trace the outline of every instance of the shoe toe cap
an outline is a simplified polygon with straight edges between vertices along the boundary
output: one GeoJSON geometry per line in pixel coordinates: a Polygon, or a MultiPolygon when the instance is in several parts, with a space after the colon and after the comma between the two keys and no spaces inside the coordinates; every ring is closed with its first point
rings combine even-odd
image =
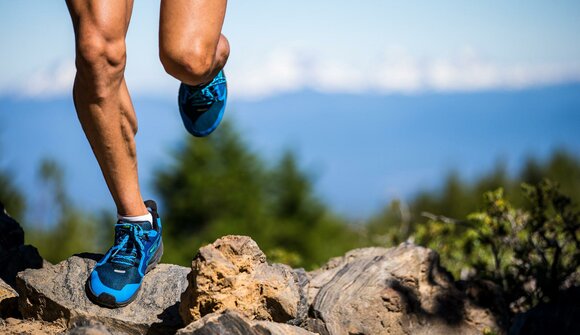
{"type": "MultiPolygon", "coordinates": [[[[128,283],[123,285],[119,290],[111,287],[102,281],[97,271],[93,270],[89,279],[89,288],[93,296],[100,302],[106,305],[115,305],[127,303],[133,298],[139,289],[141,283],[128,283]]],[[[124,279],[120,277],[119,280],[124,279]]]]}

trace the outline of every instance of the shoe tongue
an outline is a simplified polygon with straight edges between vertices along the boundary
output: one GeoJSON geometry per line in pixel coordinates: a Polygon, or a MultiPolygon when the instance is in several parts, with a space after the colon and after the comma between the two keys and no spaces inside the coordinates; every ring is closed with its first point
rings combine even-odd
{"type": "MultiPolygon", "coordinates": [[[[132,225],[140,226],[144,230],[152,230],[152,225],[150,222],[146,221],[133,222],[123,221],[120,220],[117,225],[116,230],[119,229],[125,230],[125,234],[126,233],[132,234],[128,230],[132,229],[132,225]]],[[[121,256],[128,256],[133,255],[137,252],[135,243],[130,237],[124,246],[122,250],[119,250],[116,255],[121,256]]],[[[113,263],[116,263],[117,267],[122,265],[126,262],[117,258],[119,257],[113,257],[113,263]]],[[[120,236],[115,238],[121,238],[120,236]]]]}
{"type": "Polygon", "coordinates": [[[148,221],[128,222],[130,221],[119,221],[119,224],[131,224],[140,226],[141,228],[145,230],[149,230],[153,229],[152,224],[148,221]]]}
{"type": "Polygon", "coordinates": [[[141,228],[145,230],[149,230],[153,229],[152,224],[148,221],[145,221],[141,222],[134,223],[142,227],[141,228]]]}

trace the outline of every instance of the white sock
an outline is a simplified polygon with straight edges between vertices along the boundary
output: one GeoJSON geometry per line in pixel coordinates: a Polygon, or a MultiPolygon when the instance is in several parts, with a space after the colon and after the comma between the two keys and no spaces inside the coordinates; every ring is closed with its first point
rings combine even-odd
{"type": "Polygon", "coordinates": [[[147,213],[147,214],[139,216],[124,216],[117,214],[117,218],[122,221],[129,222],[141,222],[146,221],[150,223],[151,224],[153,223],[153,219],[151,213],[147,213]]]}

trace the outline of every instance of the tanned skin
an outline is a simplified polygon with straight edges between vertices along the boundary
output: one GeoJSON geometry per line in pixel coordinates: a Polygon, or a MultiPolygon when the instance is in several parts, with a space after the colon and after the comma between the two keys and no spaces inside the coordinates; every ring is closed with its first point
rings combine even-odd
{"type": "MultiPolygon", "coordinates": [[[[147,214],[140,191],[138,175],[136,147],[134,138],[137,132],[137,119],[125,80],[126,52],[125,40],[131,17],[134,0],[66,0],[75,32],[77,74],[74,81],[73,96],[77,115],[100,167],[119,214],[125,216],[135,216],[147,214]]],[[[223,68],[229,55],[229,43],[221,33],[227,0],[161,0],[159,39],[159,53],[161,62],[167,73],[186,84],[197,85],[208,82],[223,68]]]]}

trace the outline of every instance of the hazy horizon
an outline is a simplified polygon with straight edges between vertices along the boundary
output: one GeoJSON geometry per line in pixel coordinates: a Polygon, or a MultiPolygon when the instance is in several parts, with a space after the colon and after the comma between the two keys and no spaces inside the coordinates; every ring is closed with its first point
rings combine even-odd
{"type": "MultiPolygon", "coordinates": [[[[383,95],[327,94],[307,91],[285,94],[257,101],[231,101],[225,119],[233,122],[251,149],[271,164],[287,149],[296,152],[301,167],[313,177],[315,191],[332,209],[353,219],[368,217],[395,198],[408,198],[421,189],[436,189],[452,169],[469,180],[494,168],[498,162],[504,162],[510,174],[521,167],[527,157],[546,159],[555,149],[563,149],[580,157],[580,83],[523,90],[465,93],[438,93],[410,95],[395,94],[383,95]]],[[[67,186],[76,204],[87,210],[115,209],[77,120],[70,97],[43,99],[0,97],[0,134],[1,166],[11,171],[17,186],[23,190],[33,211],[42,202],[35,189],[39,184],[36,172],[40,159],[53,158],[64,165],[67,186]]],[[[169,162],[172,150],[187,136],[181,124],[174,100],[136,96],[134,100],[140,123],[137,139],[141,181],[145,197],[155,197],[151,184],[154,172],[169,162]]]]}

